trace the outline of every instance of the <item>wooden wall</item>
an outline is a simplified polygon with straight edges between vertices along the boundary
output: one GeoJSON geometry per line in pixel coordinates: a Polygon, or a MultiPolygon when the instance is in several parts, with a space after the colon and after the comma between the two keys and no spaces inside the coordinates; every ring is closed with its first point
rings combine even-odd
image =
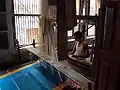
{"type": "Polygon", "coordinates": [[[114,3],[114,1],[112,2],[108,0],[107,1],[103,0],[102,1],[101,6],[99,14],[99,18],[98,27],[96,33],[96,42],[95,59],[95,63],[94,61],[95,68],[94,66],[95,72],[95,80],[94,78],[95,84],[95,90],[120,90],[120,82],[119,84],[120,78],[120,55],[120,24],[120,11],[119,13],[120,7],[120,3],[116,1],[114,3]]]}
{"type": "Polygon", "coordinates": [[[12,23],[13,23],[12,18],[13,13],[12,10],[13,12],[12,7],[12,0],[1,0],[0,7],[1,5],[0,12],[0,43],[1,41],[0,46],[0,57],[2,57],[8,54],[9,53],[13,53],[15,50],[14,44],[13,31],[14,29],[12,23]]]}

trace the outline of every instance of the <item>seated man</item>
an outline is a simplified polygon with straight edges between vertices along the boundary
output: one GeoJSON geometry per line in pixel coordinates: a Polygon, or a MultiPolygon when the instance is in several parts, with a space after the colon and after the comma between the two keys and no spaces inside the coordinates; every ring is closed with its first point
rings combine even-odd
{"type": "Polygon", "coordinates": [[[72,57],[78,58],[82,58],[80,59],[84,58],[88,58],[89,56],[89,50],[87,42],[84,41],[84,37],[82,33],[83,32],[78,31],[76,32],[75,32],[73,36],[74,36],[75,40],[76,40],[75,45],[72,52],[71,51],[72,57]]]}

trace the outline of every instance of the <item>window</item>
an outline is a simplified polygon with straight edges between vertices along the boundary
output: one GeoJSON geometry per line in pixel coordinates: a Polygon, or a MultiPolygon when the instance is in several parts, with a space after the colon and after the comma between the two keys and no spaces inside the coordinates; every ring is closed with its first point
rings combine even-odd
{"type": "Polygon", "coordinates": [[[80,0],[76,0],[76,15],[79,15],[79,10],[80,6],[79,3],[80,5],[80,0]]]}
{"type": "Polygon", "coordinates": [[[34,38],[36,43],[40,42],[39,41],[39,37],[40,25],[39,19],[40,21],[40,9],[39,11],[40,1],[38,0],[14,0],[14,6],[15,22],[15,26],[16,38],[19,42],[20,45],[23,46],[32,44],[33,40],[34,38]]]}
{"type": "Polygon", "coordinates": [[[74,32],[79,31],[79,24],[76,24],[78,25],[74,27],[74,32]]]}
{"type": "Polygon", "coordinates": [[[95,25],[94,25],[91,27],[92,26],[90,25],[87,26],[89,27],[87,28],[92,27],[90,29],[88,29],[88,34],[88,36],[94,36],[95,34],[95,25]]]}
{"type": "Polygon", "coordinates": [[[73,30],[69,30],[71,31],[67,31],[67,36],[69,37],[73,35],[73,30]]]}

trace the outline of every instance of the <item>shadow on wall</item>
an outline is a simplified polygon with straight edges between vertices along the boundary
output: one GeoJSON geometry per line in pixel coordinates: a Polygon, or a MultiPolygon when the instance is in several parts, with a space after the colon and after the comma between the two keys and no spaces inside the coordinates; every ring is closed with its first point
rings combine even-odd
{"type": "Polygon", "coordinates": [[[67,48],[68,46],[68,52],[73,50],[75,42],[76,41],[69,41],[68,44],[67,48]]]}
{"type": "Polygon", "coordinates": [[[0,70],[8,69],[14,67],[14,66],[18,66],[25,63],[32,61],[34,61],[38,59],[39,58],[25,49],[23,49],[19,52],[21,52],[21,60],[19,60],[19,56],[17,52],[17,51],[13,54],[9,54],[1,58],[0,59],[0,70]],[[34,58],[33,59],[33,57],[34,57],[34,58]]]}

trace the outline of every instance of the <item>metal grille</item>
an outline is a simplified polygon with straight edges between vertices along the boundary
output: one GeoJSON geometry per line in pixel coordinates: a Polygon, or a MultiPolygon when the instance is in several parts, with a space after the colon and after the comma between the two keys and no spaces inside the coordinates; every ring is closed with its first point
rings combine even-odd
{"type": "Polygon", "coordinates": [[[39,40],[39,30],[40,32],[39,28],[40,30],[39,25],[40,27],[39,22],[40,18],[39,9],[40,11],[39,6],[40,6],[39,3],[40,3],[39,0],[14,0],[14,7],[15,23],[16,39],[18,39],[20,45],[31,45],[34,38],[37,44],[39,40]]]}

